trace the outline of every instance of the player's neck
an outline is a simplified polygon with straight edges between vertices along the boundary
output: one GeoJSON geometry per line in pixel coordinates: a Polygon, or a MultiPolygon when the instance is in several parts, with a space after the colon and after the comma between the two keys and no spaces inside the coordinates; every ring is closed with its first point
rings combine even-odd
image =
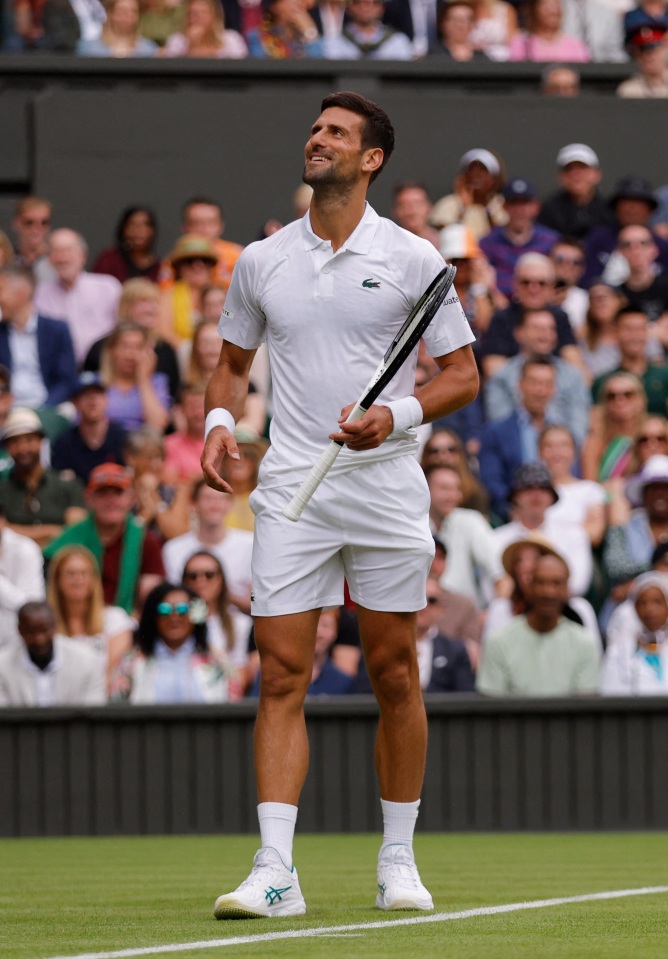
{"type": "Polygon", "coordinates": [[[324,240],[330,241],[334,252],[341,248],[357,227],[363,217],[366,203],[366,187],[363,192],[357,189],[345,194],[320,193],[313,197],[310,208],[310,218],[312,231],[324,240]]]}

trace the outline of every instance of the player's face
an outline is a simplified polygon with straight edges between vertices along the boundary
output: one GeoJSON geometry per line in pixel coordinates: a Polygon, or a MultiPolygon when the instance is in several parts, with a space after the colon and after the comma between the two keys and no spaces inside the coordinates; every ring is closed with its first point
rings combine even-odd
{"type": "Polygon", "coordinates": [[[343,186],[357,182],[360,178],[362,164],[365,154],[369,151],[363,151],[361,143],[363,118],[353,112],[337,107],[333,107],[325,110],[316,121],[311,129],[311,133],[305,147],[305,163],[303,181],[315,188],[319,186],[330,185],[343,186]]]}

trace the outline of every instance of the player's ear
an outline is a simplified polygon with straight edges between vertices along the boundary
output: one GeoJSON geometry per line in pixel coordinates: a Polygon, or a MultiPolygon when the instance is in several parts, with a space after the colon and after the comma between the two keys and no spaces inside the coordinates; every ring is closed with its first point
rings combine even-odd
{"type": "Polygon", "coordinates": [[[382,165],[384,157],[384,154],[382,149],[378,147],[374,148],[371,148],[365,151],[362,166],[362,170],[371,174],[379,170],[382,165]]]}

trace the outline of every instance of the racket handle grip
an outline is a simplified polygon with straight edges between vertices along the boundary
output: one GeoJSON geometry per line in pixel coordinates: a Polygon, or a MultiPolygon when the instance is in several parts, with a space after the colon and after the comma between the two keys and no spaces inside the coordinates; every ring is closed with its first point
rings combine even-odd
{"type": "MultiPolygon", "coordinates": [[[[332,441],[323,452],[291,500],[283,511],[283,515],[294,522],[298,521],[304,509],[333,465],[343,445],[332,441]]],[[[353,408],[346,421],[351,422],[361,419],[367,410],[358,403],[353,408]]]]}

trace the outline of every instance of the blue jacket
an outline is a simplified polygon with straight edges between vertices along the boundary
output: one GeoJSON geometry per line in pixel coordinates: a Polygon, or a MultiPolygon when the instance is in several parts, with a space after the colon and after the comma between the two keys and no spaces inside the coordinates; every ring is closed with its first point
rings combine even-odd
{"type": "Polygon", "coordinates": [[[490,495],[490,506],[493,513],[503,520],[507,520],[509,507],[508,498],[515,472],[522,463],[522,447],[518,413],[514,411],[508,418],[495,422],[488,423],[485,430],[479,455],[480,479],[490,495]]]}
{"type": "Polygon", "coordinates": [[[451,638],[439,632],[434,638],[431,677],[426,692],[475,692],[475,682],[470,662],[465,645],[462,641],[451,638]]]}
{"type": "MultiPolygon", "coordinates": [[[[44,317],[40,315],[37,319],[37,336],[38,356],[41,373],[48,394],[45,406],[53,407],[70,399],[76,382],[76,363],[72,341],[68,326],[64,321],[44,317]]],[[[13,368],[10,348],[8,323],[0,321],[0,363],[7,367],[11,372],[13,368]]]]}

